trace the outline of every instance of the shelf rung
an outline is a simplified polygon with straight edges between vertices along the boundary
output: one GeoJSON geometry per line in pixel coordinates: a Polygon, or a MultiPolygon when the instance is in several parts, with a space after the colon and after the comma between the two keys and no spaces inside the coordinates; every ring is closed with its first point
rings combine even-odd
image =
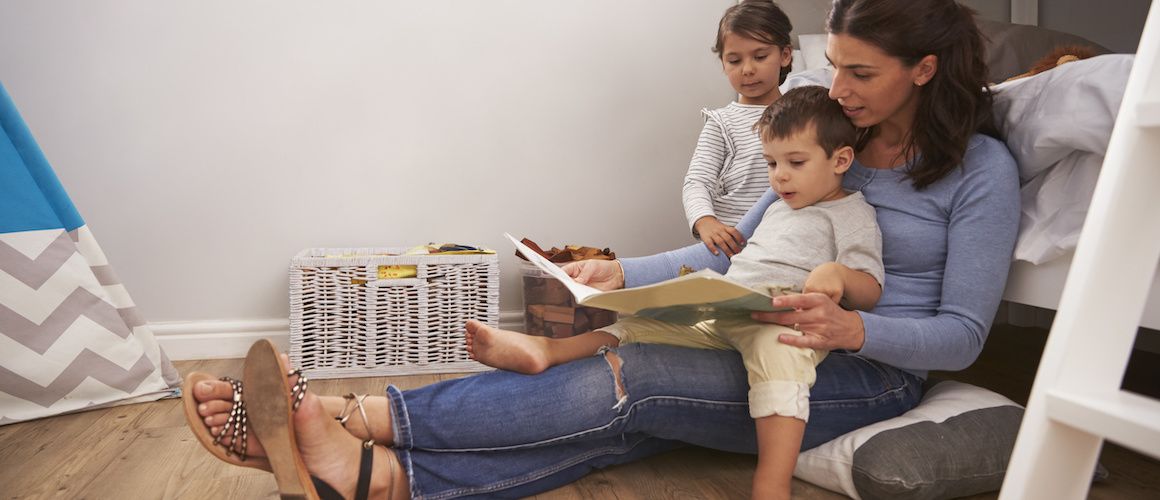
{"type": "Polygon", "coordinates": [[[1138,126],[1151,128],[1156,127],[1160,127],[1160,101],[1142,100],[1136,104],[1136,121],[1138,126]]]}
{"type": "Polygon", "coordinates": [[[1118,391],[1108,394],[1084,394],[1057,388],[1046,395],[1046,410],[1048,418],[1091,434],[1099,436],[1155,458],[1160,458],[1160,401],[1125,391],[1118,391]]]}

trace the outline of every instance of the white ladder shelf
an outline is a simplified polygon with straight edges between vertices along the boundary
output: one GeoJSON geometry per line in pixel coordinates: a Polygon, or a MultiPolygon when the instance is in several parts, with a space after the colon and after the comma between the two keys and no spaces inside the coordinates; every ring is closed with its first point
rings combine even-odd
{"type": "Polygon", "coordinates": [[[1000,495],[1003,500],[1085,498],[1104,439],[1160,459],[1160,402],[1119,389],[1160,257],[1160,97],[1160,7],[1151,6],[1106,155],[1036,378],[1000,495]]]}

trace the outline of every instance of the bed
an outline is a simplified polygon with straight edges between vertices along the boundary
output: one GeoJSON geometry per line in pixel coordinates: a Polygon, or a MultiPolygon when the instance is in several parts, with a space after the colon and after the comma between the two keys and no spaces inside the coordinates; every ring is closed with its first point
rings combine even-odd
{"type": "MultiPolygon", "coordinates": [[[[1000,82],[1024,71],[1042,56],[1061,45],[1087,45],[1103,55],[1064,65],[1032,77],[996,84],[996,118],[1004,139],[1020,166],[1023,210],[1020,233],[1004,298],[1009,303],[1053,310],[1057,307],[1100,168],[1134,57],[1128,54],[1107,54],[1108,50],[1081,37],[1031,26],[1008,23],[1011,18],[1034,14],[1036,1],[965,1],[979,12],[979,24],[988,40],[988,59],[991,81],[1000,82]]],[[[829,85],[830,74],[824,56],[825,39],[823,22],[830,3],[826,0],[780,2],[790,16],[795,28],[795,70],[782,89],[805,84],[829,85]]],[[[1160,279],[1154,277],[1152,291],[1139,325],[1160,330],[1160,279]]]]}
{"type": "MultiPolygon", "coordinates": [[[[1009,148],[1020,166],[1023,217],[1013,263],[1004,296],[1008,302],[1050,309],[1057,308],[1074,250],[1099,173],[1134,57],[1127,54],[1109,54],[1064,65],[1034,77],[997,85],[996,115],[1009,148]]],[[[1149,329],[1160,329],[1160,297],[1156,293],[1158,279],[1153,275],[1152,293],[1139,324],[1149,329]]]]}

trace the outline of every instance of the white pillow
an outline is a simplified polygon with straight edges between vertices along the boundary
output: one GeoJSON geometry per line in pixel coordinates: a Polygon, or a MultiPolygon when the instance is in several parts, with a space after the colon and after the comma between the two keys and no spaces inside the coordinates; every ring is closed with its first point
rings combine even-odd
{"type": "Polygon", "coordinates": [[[1084,221],[1134,59],[1132,55],[1110,54],[1065,64],[1036,75],[996,85],[995,114],[998,128],[1019,167],[1022,185],[1023,215],[1014,258],[1037,264],[1049,261],[1074,248],[1084,221]]]}
{"type": "Polygon", "coordinates": [[[793,73],[787,76],[786,81],[778,87],[783,94],[789,90],[798,87],[808,85],[820,85],[829,88],[832,82],[833,76],[833,70],[832,65],[820,68],[815,68],[793,73]]]}
{"type": "Polygon", "coordinates": [[[827,34],[806,34],[808,35],[798,35],[804,66],[800,69],[804,70],[822,68],[830,65],[825,55],[827,40],[827,34]]]}

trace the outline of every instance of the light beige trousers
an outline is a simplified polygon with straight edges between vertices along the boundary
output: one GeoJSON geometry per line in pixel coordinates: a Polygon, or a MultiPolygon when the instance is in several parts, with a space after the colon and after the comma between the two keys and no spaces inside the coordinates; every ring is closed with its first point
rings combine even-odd
{"type": "Polygon", "coordinates": [[[816,379],[816,366],[825,358],[827,351],[794,347],[777,341],[779,334],[803,335],[799,331],[780,325],[758,322],[746,317],[714,319],[691,325],[682,325],[644,318],[631,317],[599,329],[618,338],[621,344],[634,343],[649,343],[708,349],[735,350],[741,354],[748,373],[750,413],[755,418],[777,415],[794,417],[808,422],[809,410],[809,391],[816,379]]]}

